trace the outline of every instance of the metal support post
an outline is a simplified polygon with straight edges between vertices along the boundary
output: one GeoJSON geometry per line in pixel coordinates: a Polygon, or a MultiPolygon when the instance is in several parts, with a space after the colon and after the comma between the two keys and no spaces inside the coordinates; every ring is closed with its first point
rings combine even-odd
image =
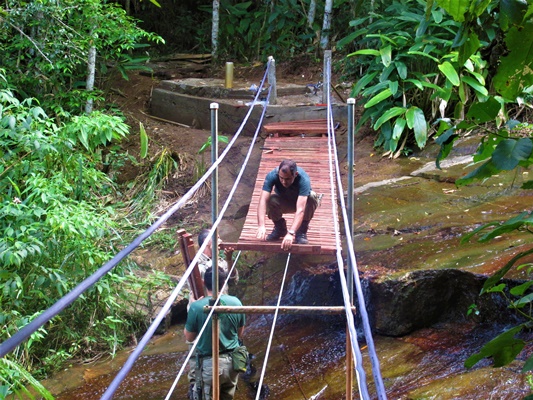
{"type": "Polygon", "coordinates": [[[325,72],[330,71],[331,67],[332,51],[330,50],[324,50],[324,60],[323,75],[322,98],[322,104],[328,104],[328,99],[331,87],[330,74],[325,72]]]}
{"type": "Polygon", "coordinates": [[[268,59],[270,64],[267,76],[267,79],[270,87],[270,91],[269,104],[273,105],[277,104],[277,93],[276,76],[276,72],[275,59],[271,56],[269,56],[268,59]]]}
{"type": "MultiPolygon", "coordinates": [[[[350,97],[347,101],[348,107],[348,131],[347,129],[348,143],[347,155],[348,163],[348,168],[347,172],[348,176],[347,201],[347,215],[349,222],[349,226],[350,232],[347,236],[347,240],[353,240],[354,230],[354,212],[353,208],[354,198],[354,184],[353,180],[354,162],[354,119],[355,99],[350,97]]],[[[346,353],[346,400],[352,400],[352,393],[354,374],[354,370],[352,367],[354,361],[351,342],[349,339],[349,333],[347,328],[346,353]]],[[[347,267],[347,281],[348,291],[350,298],[350,304],[353,304],[353,266],[350,258],[348,258],[347,267]]]]}
{"type": "MultiPolygon", "coordinates": [[[[220,395],[219,382],[219,321],[218,317],[213,316],[212,325],[212,396],[213,400],[219,400],[220,395]]],[[[217,161],[218,155],[218,113],[219,103],[211,103],[210,107],[211,111],[211,160],[213,165],[217,161]]],[[[212,286],[212,298],[218,297],[219,290],[218,279],[218,229],[215,229],[212,238],[212,286]]],[[[214,224],[218,217],[218,168],[214,169],[212,177],[212,223],[214,224]]]]}

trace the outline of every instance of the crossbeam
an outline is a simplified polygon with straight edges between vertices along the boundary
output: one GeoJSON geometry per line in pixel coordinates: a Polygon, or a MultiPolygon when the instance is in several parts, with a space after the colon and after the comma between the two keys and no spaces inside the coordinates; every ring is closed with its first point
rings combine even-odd
{"type": "MultiPolygon", "coordinates": [[[[209,313],[213,308],[215,314],[226,313],[262,314],[271,314],[277,311],[283,314],[344,314],[346,309],[342,306],[278,306],[280,307],[272,306],[204,306],[204,312],[209,313]]],[[[355,315],[356,309],[353,305],[351,309],[355,315]]]]}

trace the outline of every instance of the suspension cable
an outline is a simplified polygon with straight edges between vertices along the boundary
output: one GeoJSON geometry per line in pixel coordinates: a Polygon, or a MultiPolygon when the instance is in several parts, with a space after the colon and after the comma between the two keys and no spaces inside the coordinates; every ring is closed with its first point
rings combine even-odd
{"type": "MultiPolygon", "coordinates": [[[[370,399],[366,381],[366,375],[363,366],[361,353],[357,339],[357,334],[353,314],[351,311],[351,301],[344,272],[343,260],[342,256],[340,239],[339,226],[335,223],[335,235],[337,252],[336,253],[342,292],[351,344],[353,353],[360,396],[363,399],[370,399]]],[[[328,147],[330,175],[331,198],[335,198],[334,187],[335,189],[334,174],[332,169],[334,165],[338,165],[337,155],[332,150],[334,140],[334,132],[329,90],[330,86],[329,75],[327,75],[325,81],[328,83],[323,87],[327,92],[327,102],[328,142],[328,147]],[[332,152],[335,157],[333,160],[332,152]]],[[[332,215],[338,215],[336,202],[332,202],[332,215]]],[[[326,74],[329,74],[330,66],[328,63],[325,69],[326,74]]],[[[339,193],[344,193],[340,189],[339,193]]],[[[338,197],[342,198],[342,194],[338,197]]]]}
{"type": "MultiPolygon", "coordinates": [[[[250,147],[244,160],[241,169],[238,174],[235,183],[232,188],[228,196],[227,200],[222,209],[219,217],[213,225],[212,229],[214,230],[217,227],[225,212],[240,180],[249,161],[255,140],[256,140],[266,112],[266,106],[263,106],[263,110],[250,147]]],[[[169,391],[165,400],[168,400],[175,388],[187,363],[190,358],[191,354],[189,354],[185,361],[176,378],[172,386],[169,391]]],[[[267,95],[267,100],[264,104],[268,104],[268,99],[270,95],[270,88],[267,95]]],[[[228,276],[230,276],[232,271],[236,264],[235,262],[228,276]]],[[[192,349],[196,349],[196,344],[195,344],[192,349]]]]}
{"type": "MultiPolygon", "coordinates": [[[[103,400],[109,400],[120,384],[125,378],[131,369],[144,348],[155,332],[160,323],[170,308],[192,270],[197,263],[200,255],[208,244],[206,241],[201,247],[175,288],[139,343],[109,386],[101,398],[103,400]]],[[[266,110],[266,106],[267,102],[265,102],[259,123],[240,171],[221,211],[217,219],[213,224],[209,231],[209,235],[212,235],[220,223],[227,209],[248,162],[260,129],[266,110]]],[[[247,119],[253,108],[253,103],[247,115],[247,116],[239,128],[234,138],[230,143],[221,156],[204,175],[205,179],[214,170],[213,166],[217,166],[226,154],[238,135],[243,129],[247,119]]],[[[254,100],[254,104],[259,96],[260,90],[254,100]]],[[[261,90],[265,78],[264,77],[260,87],[261,90]]],[[[269,89],[268,96],[270,95],[270,87],[269,89]]]]}
{"type": "Polygon", "coordinates": [[[191,198],[222,161],[237,139],[253,110],[254,105],[258,103],[258,99],[267,76],[270,66],[270,62],[266,66],[265,74],[261,82],[260,87],[240,127],[219,158],[205,173],[188,192],[184,194],[180,200],[166,212],[151,226],[100,268],[61,298],[49,308],[45,310],[34,319],[18,331],[12,336],[0,344],[0,357],[3,357],[14,349],[42,326],[62,311],[78,298],[83,293],[106,274],[135,249],[148,237],[166,221],[191,198]]]}
{"type": "Polygon", "coordinates": [[[276,308],[273,319],[273,323],[271,329],[266,351],[260,378],[257,389],[255,400],[258,400],[260,397],[264,375],[265,375],[271,346],[276,325],[279,308],[284,287],[291,255],[289,252],[287,259],[283,277],[278,298],[276,308]]]}
{"type": "MultiPolygon", "coordinates": [[[[374,344],[373,338],[363,292],[359,276],[355,254],[351,237],[348,233],[351,231],[344,201],[344,196],[339,196],[341,204],[341,209],[343,217],[345,233],[347,231],[347,243],[350,259],[353,266],[353,279],[355,282],[360,312],[362,319],[364,332],[368,347],[378,398],[384,400],[387,398],[381,374],[379,361],[374,344]]],[[[342,186],[342,182],[340,178],[340,169],[337,161],[335,164],[336,169],[337,183],[340,193],[344,193],[342,186]]],[[[332,118],[329,118],[331,113],[330,107],[328,107],[328,117],[332,134],[329,144],[332,140],[335,144],[335,136],[332,118]]],[[[338,158],[336,146],[332,146],[335,154],[335,159],[338,160],[338,158]]],[[[330,67],[327,67],[325,72],[330,74],[330,67]]],[[[329,91],[329,87],[326,89],[329,91]]]]}

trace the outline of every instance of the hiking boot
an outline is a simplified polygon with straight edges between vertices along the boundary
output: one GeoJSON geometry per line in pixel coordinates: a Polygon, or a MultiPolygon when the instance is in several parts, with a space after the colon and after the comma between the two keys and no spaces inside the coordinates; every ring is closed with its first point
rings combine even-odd
{"type": "Polygon", "coordinates": [[[306,233],[303,233],[297,232],[295,236],[295,244],[308,244],[308,241],[306,233]]]}
{"type": "Polygon", "coordinates": [[[274,222],[274,228],[272,231],[266,238],[267,241],[275,241],[283,238],[287,233],[286,221],[283,217],[279,220],[274,222]]]}
{"type": "Polygon", "coordinates": [[[307,234],[309,223],[309,221],[308,221],[303,220],[300,227],[296,232],[295,237],[295,244],[308,244],[307,234]]]}

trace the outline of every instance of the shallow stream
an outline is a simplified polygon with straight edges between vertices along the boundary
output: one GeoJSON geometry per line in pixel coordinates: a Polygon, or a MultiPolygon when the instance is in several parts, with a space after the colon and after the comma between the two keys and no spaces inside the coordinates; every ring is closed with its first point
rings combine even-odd
{"type": "MultiPolygon", "coordinates": [[[[460,244],[461,235],[484,223],[494,220],[504,220],[531,207],[531,194],[517,189],[517,175],[503,175],[466,187],[458,188],[452,183],[454,178],[466,173],[464,161],[439,171],[425,166],[434,162],[434,155],[419,154],[415,160],[397,160],[396,168],[402,171],[402,179],[374,182],[358,188],[355,208],[355,250],[375,334],[374,339],[388,399],[519,399],[529,393],[528,377],[521,373],[523,362],[532,351],[527,345],[518,360],[503,368],[492,368],[490,360],[484,360],[468,371],[464,366],[465,359],[513,321],[503,306],[497,311],[489,307],[484,315],[474,318],[466,317],[468,306],[479,299],[477,282],[500,268],[519,251],[529,247],[529,237],[522,234],[511,234],[486,244],[476,243],[460,244]],[[471,276],[472,284],[462,286],[466,278],[471,276]]],[[[345,329],[343,317],[284,316],[278,320],[263,384],[268,398],[289,400],[296,399],[337,400],[345,398],[345,329]]],[[[165,398],[186,355],[182,323],[174,326],[164,335],[154,338],[116,394],[115,399],[157,400],[165,398]]],[[[333,259],[293,256],[289,265],[287,291],[284,299],[288,305],[296,298],[319,304],[339,305],[338,294],[327,288],[336,286],[333,259]],[[294,280],[301,271],[318,277],[319,286],[308,285],[306,294],[294,289],[300,285],[294,280]]],[[[105,390],[129,354],[126,349],[114,359],[70,368],[44,383],[59,400],[98,399],[105,390]]],[[[285,263],[281,254],[263,258],[254,254],[245,256],[240,264],[241,278],[237,295],[248,305],[273,304],[281,283],[285,263]]],[[[255,398],[255,387],[261,371],[272,322],[272,315],[248,315],[245,343],[254,355],[251,371],[240,378],[236,400],[255,398]]],[[[365,342],[361,340],[367,381],[371,395],[375,398],[375,390],[365,342]]],[[[170,399],[187,399],[187,378],[183,375],[170,399]]],[[[222,238],[238,232],[238,222],[229,221],[222,238]]],[[[517,279],[529,278],[523,270],[511,276],[517,279]]],[[[358,398],[357,381],[354,382],[354,398],[358,398]]]]}

